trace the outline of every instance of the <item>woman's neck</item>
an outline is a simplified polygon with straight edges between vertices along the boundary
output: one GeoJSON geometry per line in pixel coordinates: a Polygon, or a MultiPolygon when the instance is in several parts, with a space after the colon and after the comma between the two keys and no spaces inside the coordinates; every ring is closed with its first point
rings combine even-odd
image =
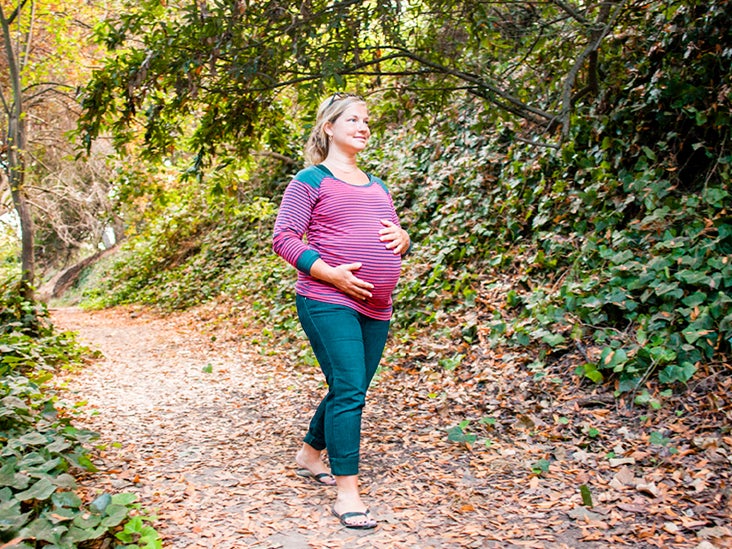
{"type": "Polygon", "coordinates": [[[351,156],[334,154],[330,154],[321,162],[329,171],[339,179],[348,183],[356,185],[366,185],[369,181],[368,176],[358,167],[355,156],[351,156]]]}
{"type": "Polygon", "coordinates": [[[345,173],[352,173],[359,170],[356,157],[355,155],[350,155],[344,154],[336,150],[331,149],[323,162],[327,167],[332,168],[345,173]]]}

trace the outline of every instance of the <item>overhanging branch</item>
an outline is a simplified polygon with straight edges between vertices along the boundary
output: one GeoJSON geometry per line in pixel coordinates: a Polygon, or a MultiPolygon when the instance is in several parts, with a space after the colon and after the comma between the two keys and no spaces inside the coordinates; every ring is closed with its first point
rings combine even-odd
{"type": "Polygon", "coordinates": [[[586,18],[578,11],[572,6],[562,0],[552,0],[552,3],[560,8],[577,21],[583,25],[587,26],[591,26],[593,23],[586,18]]]}
{"type": "Polygon", "coordinates": [[[562,134],[565,138],[569,136],[570,122],[570,116],[573,99],[572,92],[577,77],[585,61],[592,53],[597,51],[601,43],[616,23],[624,5],[624,0],[617,3],[613,12],[611,10],[612,2],[608,0],[601,8],[596,24],[597,30],[593,31],[590,41],[575,61],[566,78],[563,85],[562,98],[562,111],[560,117],[562,124],[562,134]]]}

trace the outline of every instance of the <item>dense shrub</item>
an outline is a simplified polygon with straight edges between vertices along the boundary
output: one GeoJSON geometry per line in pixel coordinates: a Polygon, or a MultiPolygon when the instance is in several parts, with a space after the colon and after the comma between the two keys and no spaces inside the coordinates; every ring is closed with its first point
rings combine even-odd
{"type": "MultiPolygon", "coordinates": [[[[547,355],[580,348],[589,361],[577,371],[591,379],[619,378],[621,391],[634,388],[655,371],[662,382],[686,382],[700,363],[728,358],[732,333],[730,299],[732,228],[729,215],[730,147],[730,49],[724,46],[731,21],[726,1],[706,6],[676,6],[666,14],[648,10],[610,42],[603,69],[614,78],[597,99],[578,106],[570,139],[535,147],[514,138],[512,127],[493,120],[478,102],[462,102],[420,132],[410,125],[384,137],[372,158],[374,169],[385,169],[401,208],[408,213],[418,265],[400,288],[398,315],[404,324],[433,321],[437,311],[475,312],[476,299],[493,285],[503,288],[505,306],[482,312],[479,323],[490,326],[490,340],[519,345],[544,345],[538,364],[547,355]],[[622,63],[633,68],[632,77],[612,66],[622,63]]],[[[476,326],[475,315],[467,315],[463,332],[470,338],[476,326]]]]}
{"type": "Polygon", "coordinates": [[[60,365],[80,360],[85,350],[75,343],[72,334],[55,331],[49,319],[48,312],[45,304],[38,302],[29,302],[20,296],[17,281],[11,280],[0,282],[0,339],[1,343],[0,366],[0,376],[8,375],[12,373],[32,373],[37,377],[44,379],[48,378],[52,370],[60,365]]]}
{"type": "Polygon", "coordinates": [[[28,302],[19,297],[16,280],[0,284],[0,357],[0,505],[0,543],[12,541],[12,548],[23,549],[51,546],[61,549],[72,549],[92,540],[114,539],[125,546],[153,549],[161,547],[158,533],[145,522],[149,519],[141,514],[132,494],[103,494],[92,502],[84,502],[78,495],[74,474],[94,470],[87,445],[97,437],[96,433],[74,427],[70,419],[56,407],[54,394],[48,383],[56,369],[79,363],[92,352],[76,343],[72,333],[58,333],[51,324],[46,307],[40,303],[28,302]]]}

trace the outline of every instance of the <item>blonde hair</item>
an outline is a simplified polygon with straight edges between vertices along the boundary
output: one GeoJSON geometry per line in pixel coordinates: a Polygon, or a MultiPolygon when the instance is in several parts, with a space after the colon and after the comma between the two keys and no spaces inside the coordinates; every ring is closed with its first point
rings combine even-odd
{"type": "Polygon", "coordinates": [[[344,93],[339,92],[332,95],[321,102],[317,112],[315,124],[306,143],[304,151],[305,160],[309,164],[319,164],[327,157],[329,149],[329,137],[324,130],[324,125],[329,122],[334,123],[348,107],[356,103],[365,103],[364,99],[356,94],[344,93]]]}

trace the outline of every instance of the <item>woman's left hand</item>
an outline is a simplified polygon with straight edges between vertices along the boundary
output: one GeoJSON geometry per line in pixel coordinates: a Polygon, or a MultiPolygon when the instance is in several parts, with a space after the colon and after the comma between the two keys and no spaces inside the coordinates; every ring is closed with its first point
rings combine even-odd
{"type": "Polygon", "coordinates": [[[401,228],[397,225],[390,221],[385,219],[380,219],[381,223],[385,227],[379,231],[380,241],[386,242],[386,248],[392,250],[395,255],[403,255],[409,249],[410,243],[410,239],[406,231],[401,228]]]}

